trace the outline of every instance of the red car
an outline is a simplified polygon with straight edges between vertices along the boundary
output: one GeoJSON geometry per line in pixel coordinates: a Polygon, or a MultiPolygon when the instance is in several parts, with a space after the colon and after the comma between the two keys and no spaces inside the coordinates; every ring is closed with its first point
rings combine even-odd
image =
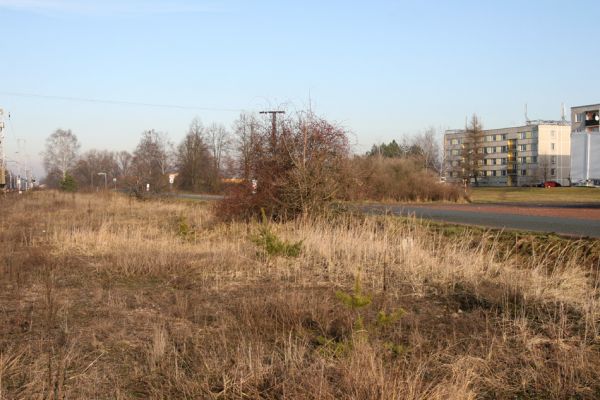
{"type": "Polygon", "coordinates": [[[561,187],[561,184],[555,181],[547,181],[543,183],[543,185],[545,188],[554,187],[561,187]]]}

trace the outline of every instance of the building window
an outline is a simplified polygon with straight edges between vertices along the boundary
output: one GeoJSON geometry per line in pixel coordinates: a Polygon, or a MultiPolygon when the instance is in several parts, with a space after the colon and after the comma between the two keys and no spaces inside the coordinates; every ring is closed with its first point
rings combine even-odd
{"type": "Polygon", "coordinates": [[[519,139],[531,139],[533,136],[531,131],[527,131],[529,132],[521,132],[519,137],[521,138],[519,139]]]}
{"type": "Polygon", "coordinates": [[[489,135],[485,137],[485,141],[488,142],[489,142],[493,141],[493,136],[491,135],[489,135]]]}
{"type": "Polygon", "coordinates": [[[506,176],[507,175],[507,171],[506,170],[502,170],[501,172],[502,176],[506,176]]]}
{"type": "Polygon", "coordinates": [[[501,152],[505,153],[506,152],[508,151],[508,146],[501,146],[501,152]]]}
{"type": "Polygon", "coordinates": [[[555,172],[556,172],[554,168],[551,168],[550,170],[550,174],[551,176],[555,176],[555,172]]]}
{"type": "Polygon", "coordinates": [[[527,170],[526,169],[522,169],[521,171],[521,175],[524,176],[528,175],[527,174],[527,170]]]}
{"type": "Polygon", "coordinates": [[[556,164],[556,156],[551,156],[551,164],[556,164]]]}
{"type": "Polygon", "coordinates": [[[525,157],[521,157],[521,163],[528,164],[533,164],[537,163],[537,157],[535,156],[529,156],[525,157]]]}
{"type": "Polygon", "coordinates": [[[582,115],[578,113],[579,114],[575,114],[575,122],[581,122],[582,120],[582,115]]]}
{"type": "Polygon", "coordinates": [[[527,145],[525,144],[521,144],[523,145],[519,145],[519,151],[527,151],[527,145]]]}
{"type": "Polygon", "coordinates": [[[452,145],[458,145],[459,143],[459,139],[451,139],[451,141],[450,141],[452,145]]]}
{"type": "Polygon", "coordinates": [[[551,143],[551,150],[555,150],[555,143],[551,143]]]}
{"type": "Polygon", "coordinates": [[[600,112],[597,110],[589,110],[591,111],[586,111],[585,116],[585,126],[596,126],[600,125],[600,115],[599,117],[600,112]]]}
{"type": "Polygon", "coordinates": [[[504,165],[508,164],[507,163],[507,158],[502,158],[501,160],[501,164],[504,165]]]}
{"type": "Polygon", "coordinates": [[[551,138],[555,138],[556,136],[556,131],[552,130],[551,133],[551,138]]]}
{"type": "Polygon", "coordinates": [[[451,153],[454,157],[455,156],[459,155],[459,150],[457,149],[455,149],[451,151],[451,153]]]}

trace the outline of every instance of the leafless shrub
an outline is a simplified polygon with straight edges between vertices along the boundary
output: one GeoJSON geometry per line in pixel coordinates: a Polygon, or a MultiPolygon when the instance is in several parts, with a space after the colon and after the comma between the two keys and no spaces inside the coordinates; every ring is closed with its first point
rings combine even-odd
{"type": "Polygon", "coordinates": [[[263,209],[269,217],[284,220],[312,212],[317,212],[339,196],[342,183],[346,177],[345,167],[349,152],[348,139],[343,129],[308,112],[282,121],[275,132],[270,124],[256,126],[256,120],[241,120],[251,125],[247,129],[239,128],[238,131],[243,133],[243,159],[240,163],[242,174],[251,178],[232,190],[217,209],[217,214],[224,219],[258,217],[263,209]]]}
{"type": "Polygon", "coordinates": [[[346,191],[346,198],[350,199],[371,200],[416,201],[457,201],[462,198],[461,192],[458,187],[439,182],[439,178],[423,168],[420,159],[408,157],[402,158],[368,157],[357,157],[352,160],[352,174],[354,180],[346,191]]]}

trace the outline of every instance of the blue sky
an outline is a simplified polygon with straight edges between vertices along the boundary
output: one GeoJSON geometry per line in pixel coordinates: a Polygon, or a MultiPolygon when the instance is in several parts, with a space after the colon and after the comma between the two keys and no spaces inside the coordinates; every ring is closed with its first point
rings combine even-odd
{"type": "Polygon", "coordinates": [[[192,118],[198,116],[207,124],[214,121],[230,126],[241,110],[257,110],[284,105],[290,110],[307,108],[310,93],[315,112],[350,129],[359,152],[376,143],[416,133],[432,126],[437,128],[462,127],[466,115],[478,113],[488,128],[522,124],[524,103],[528,104],[530,118],[559,119],[561,102],[568,106],[600,102],[600,56],[596,47],[598,3],[590,1],[455,1],[451,2],[393,1],[301,1],[83,0],[0,0],[0,106],[12,113],[7,132],[7,154],[10,159],[21,146],[41,174],[38,159],[46,137],[57,128],[71,128],[86,148],[133,150],[143,130],[152,128],[167,132],[174,142],[181,140],[192,118]],[[199,107],[199,110],[81,102],[18,96],[9,92],[199,107]]]}

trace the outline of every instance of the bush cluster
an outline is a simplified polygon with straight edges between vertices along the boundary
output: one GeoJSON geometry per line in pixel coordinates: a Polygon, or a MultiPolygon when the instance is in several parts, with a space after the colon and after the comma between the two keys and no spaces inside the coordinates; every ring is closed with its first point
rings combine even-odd
{"type": "Polygon", "coordinates": [[[454,185],[442,183],[436,173],[423,169],[419,159],[410,157],[404,158],[389,158],[372,156],[357,157],[352,160],[352,167],[354,179],[351,186],[347,187],[346,198],[350,200],[369,200],[418,201],[458,201],[463,196],[460,188],[454,185]]]}
{"type": "Polygon", "coordinates": [[[230,189],[225,199],[217,206],[217,214],[223,219],[259,219],[262,210],[272,219],[281,221],[312,213],[324,209],[329,202],[340,197],[347,175],[347,161],[349,157],[349,146],[346,132],[341,128],[311,114],[301,114],[293,118],[282,120],[274,136],[271,124],[252,128],[254,133],[248,146],[251,150],[240,163],[243,167],[247,176],[244,183],[230,189]]]}

